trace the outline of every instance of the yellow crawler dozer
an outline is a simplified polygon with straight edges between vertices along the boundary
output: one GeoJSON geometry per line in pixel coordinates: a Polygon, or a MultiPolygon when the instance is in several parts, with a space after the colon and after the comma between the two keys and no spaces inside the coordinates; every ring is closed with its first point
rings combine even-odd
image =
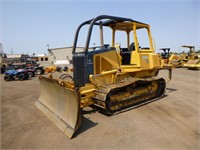
{"type": "Polygon", "coordinates": [[[186,55],[185,57],[184,54],[179,55],[175,54],[170,54],[170,48],[161,48],[160,50],[164,51],[161,53],[162,63],[162,65],[170,65],[176,68],[179,68],[184,66],[184,65],[187,61],[186,57],[185,59],[186,55]]]}
{"type": "MultiPolygon", "coordinates": [[[[78,28],[76,32],[73,47],[73,74],[63,74],[59,77],[48,76],[40,76],[39,79],[41,87],[41,93],[39,98],[36,102],[36,106],[66,134],[70,139],[81,125],[81,112],[82,108],[92,105],[98,108],[106,114],[115,114],[137,106],[143,105],[162,97],[164,94],[166,86],[166,82],[164,78],[159,78],[158,75],[159,70],[165,68],[169,70],[169,76],[171,79],[171,67],[163,67],[161,64],[161,57],[153,51],[155,51],[149,25],[127,18],[117,17],[113,16],[102,15],[82,23],[78,28]],[[85,46],[82,52],[77,52],[76,49],[80,30],[85,26],[89,27],[85,46]],[[100,45],[94,45],[91,41],[93,30],[99,26],[100,45]],[[103,28],[111,32],[112,38],[111,45],[106,44],[104,43],[103,28]],[[117,35],[122,37],[122,33],[124,33],[127,44],[123,47],[120,41],[117,41],[117,35]],[[139,46],[139,39],[146,37],[145,41],[141,40],[139,46]],[[89,46],[91,42],[93,47],[89,46]]],[[[95,38],[98,37],[95,33],[95,38]]]]}

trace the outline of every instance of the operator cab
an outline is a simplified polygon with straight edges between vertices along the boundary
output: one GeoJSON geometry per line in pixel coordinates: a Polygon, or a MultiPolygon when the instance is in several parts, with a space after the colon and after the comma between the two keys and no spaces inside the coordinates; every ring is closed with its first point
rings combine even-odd
{"type": "MultiPolygon", "coordinates": [[[[153,43],[152,39],[149,25],[140,22],[134,21],[136,22],[124,22],[116,23],[115,25],[111,24],[110,25],[113,30],[113,34],[112,37],[113,37],[112,41],[114,44],[115,46],[115,43],[119,43],[121,60],[121,65],[127,66],[128,65],[134,65],[138,67],[138,60],[140,54],[149,53],[155,52],[154,51],[153,43]],[[140,40],[140,45],[139,43],[140,40]]],[[[146,56],[142,58],[147,58],[146,56]]]]}
{"type": "Polygon", "coordinates": [[[159,60],[154,54],[153,40],[152,39],[149,25],[144,23],[133,20],[128,18],[124,18],[111,16],[102,15],[87,21],[83,22],[78,28],[76,32],[73,47],[73,67],[74,71],[73,74],[76,79],[75,84],[76,87],[80,87],[84,85],[89,82],[89,75],[100,75],[104,72],[118,70],[122,72],[131,72],[143,70],[148,69],[156,69],[160,67],[159,60]],[[85,25],[89,25],[85,46],[82,52],[77,52],[77,44],[78,38],[80,31],[85,25]],[[106,29],[106,32],[102,31],[106,29]],[[105,36],[102,34],[106,33],[105,36]],[[100,33],[95,31],[100,31],[100,33]],[[106,43],[110,43],[109,45],[106,43]],[[154,62],[156,63],[149,63],[154,62]]]}
{"type": "Polygon", "coordinates": [[[170,55],[170,48],[161,48],[160,50],[164,52],[161,52],[161,55],[162,59],[168,59],[170,55]]]}

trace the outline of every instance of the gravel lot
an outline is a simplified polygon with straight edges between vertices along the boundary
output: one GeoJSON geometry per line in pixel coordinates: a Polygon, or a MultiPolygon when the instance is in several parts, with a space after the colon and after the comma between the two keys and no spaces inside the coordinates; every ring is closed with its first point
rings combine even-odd
{"type": "MultiPolygon", "coordinates": [[[[5,82],[1,74],[1,148],[4,149],[66,149],[135,149],[155,150],[153,149],[172,150],[185,149],[196,150],[200,149],[200,90],[199,86],[200,80],[200,71],[196,71],[188,70],[183,68],[173,70],[173,80],[167,84],[166,96],[159,100],[135,109],[116,115],[108,117],[98,112],[87,111],[83,115],[82,125],[80,129],[73,139],[68,139],[34,104],[39,97],[40,91],[39,83],[37,77],[24,81],[17,81],[5,82]]],[[[166,72],[162,71],[161,75],[167,76],[166,72]]],[[[86,110],[90,110],[90,108],[86,108],[86,110]]]]}

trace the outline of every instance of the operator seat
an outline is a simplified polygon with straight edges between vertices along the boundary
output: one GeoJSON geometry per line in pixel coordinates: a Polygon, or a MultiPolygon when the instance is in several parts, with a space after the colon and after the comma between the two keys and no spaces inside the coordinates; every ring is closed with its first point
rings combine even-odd
{"type": "Polygon", "coordinates": [[[132,42],[129,47],[128,50],[129,51],[122,52],[122,65],[129,65],[130,63],[131,55],[131,51],[134,51],[135,50],[135,46],[134,42],[132,42]]]}
{"type": "Polygon", "coordinates": [[[135,44],[136,43],[132,42],[129,47],[128,50],[129,51],[134,51],[135,49],[135,44]]]}

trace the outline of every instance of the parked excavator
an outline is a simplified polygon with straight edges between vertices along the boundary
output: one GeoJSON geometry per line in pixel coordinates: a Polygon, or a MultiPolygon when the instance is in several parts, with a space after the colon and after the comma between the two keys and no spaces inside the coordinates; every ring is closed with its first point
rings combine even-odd
{"type": "MultiPolygon", "coordinates": [[[[166,82],[164,78],[158,76],[159,71],[164,68],[169,70],[169,81],[171,78],[171,66],[162,66],[160,55],[156,54],[149,25],[144,23],[127,18],[118,17],[112,16],[102,15],[82,23],[77,29],[74,40],[73,47],[73,74],[62,74],[59,78],[51,76],[40,76],[39,78],[41,89],[40,97],[36,102],[36,106],[70,138],[72,138],[79,128],[81,124],[81,113],[83,108],[87,106],[94,106],[106,114],[111,115],[119,113],[151,102],[161,98],[164,94],[166,86],[166,82]],[[82,52],[77,52],[76,49],[80,30],[88,26],[88,31],[85,46],[82,52]],[[91,50],[90,46],[92,33],[94,34],[93,30],[98,27],[100,31],[100,45],[95,47],[91,50]],[[110,30],[112,37],[111,46],[104,43],[103,29],[110,30]],[[117,35],[121,36],[121,33],[125,33],[127,45],[122,48],[122,43],[116,40],[117,35]],[[140,47],[139,44],[139,35],[140,31],[146,33],[147,41],[140,41],[140,47]],[[149,44],[146,46],[141,48],[142,44],[149,44]]],[[[94,36],[97,37],[96,33],[94,36]]]]}
{"type": "Polygon", "coordinates": [[[193,46],[184,45],[181,47],[189,48],[190,49],[188,55],[188,60],[186,64],[184,64],[184,68],[185,67],[191,70],[200,70],[200,59],[196,53],[195,52],[195,47],[193,46]]]}

